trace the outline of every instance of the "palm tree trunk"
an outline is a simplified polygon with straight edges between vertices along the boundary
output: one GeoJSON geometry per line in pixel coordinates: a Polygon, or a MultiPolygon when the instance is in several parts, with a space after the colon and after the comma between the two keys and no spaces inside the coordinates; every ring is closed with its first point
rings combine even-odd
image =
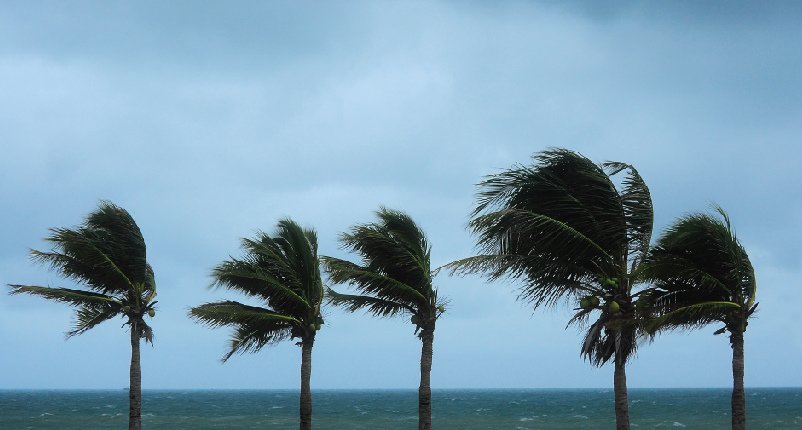
{"type": "Polygon", "coordinates": [[[311,375],[311,357],[314,340],[314,338],[307,338],[302,343],[301,383],[300,402],[300,430],[312,430],[312,401],[310,385],[311,375]]]}
{"type": "Polygon", "coordinates": [[[616,351],[614,365],[615,365],[614,376],[614,398],[616,421],[616,430],[630,430],[630,425],[628,411],[628,399],[625,364],[626,360],[616,351]]]}
{"type": "Polygon", "coordinates": [[[130,321],[131,336],[130,340],[131,344],[131,353],[129,391],[129,430],[141,430],[141,404],[142,400],[141,393],[141,377],[140,354],[140,335],[138,325],[136,321],[130,321]]]}
{"type": "Polygon", "coordinates": [[[743,331],[732,331],[730,338],[733,354],[732,362],[733,384],[733,388],[731,401],[732,415],[732,430],[746,430],[746,424],[745,400],[744,383],[744,346],[743,331]]]}
{"type": "Polygon", "coordinates": [[[430,381],[433,353],[433,345],[434,329],[424,328],[421,333],[422,346],[420,366],[419,405],[419,421],[418,430],[431,430],[432,426],[431,390],[430,381]]]}

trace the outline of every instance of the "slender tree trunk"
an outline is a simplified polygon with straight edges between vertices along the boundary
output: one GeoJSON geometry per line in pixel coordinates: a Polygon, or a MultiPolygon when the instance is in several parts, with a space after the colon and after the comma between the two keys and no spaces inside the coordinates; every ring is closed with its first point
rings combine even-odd
{"type": "Polygon", "coordinates": [[[302,346],[301,383],[300,398],[300,430],[312,430],[312,399],[310,386],[311,374],[311,358],[314,338],[303,339],[302,346]]]}
{"type": "Polygon", "coordinates": [[[626,360],[617,351],[615,355],[614,386],[614,398],[616,421],[616,430],[630,430],[630,425],[628,411],[628,399],[625,364],[626,360]]]}
{"type": "Polygon", "coordinates": [[[431,391],[430,381],[433,353],[433,347],[434,329],[424,328],[421,333],[422,346],[420,367],[419,404],[419,421],[418,430],[432,430],[432,424],[431,391]]]}
{"type": "Polygon", "coordinates": [[[140,343],[139,328],[136,321],[130,321],[131,337],[131,353],[129,391],[129,430],[141,430],[141,401],[142,403],[141,389],[140,343]]]}
{"type": "Polygon", "coordinates": [[[744,346],[743,331],[733,331],[730,337],[733,354],[732,362],[733,384],[733,388],[731,401],[732,415],[732,430],[746,430],[746,420],[744,382],[744,346]]]}

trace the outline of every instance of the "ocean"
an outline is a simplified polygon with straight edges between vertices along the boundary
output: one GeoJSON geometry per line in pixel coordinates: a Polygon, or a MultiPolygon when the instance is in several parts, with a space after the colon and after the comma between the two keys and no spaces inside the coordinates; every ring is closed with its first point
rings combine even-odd
{"type": "MultiPolygon", "coordinates": [[[[613,396],[611,389],[537,389],[461,390],[433,390],[433,428],[437,430],[500,429],[520,430],[551,429],[614,429],[613,396]]],[[[144,390],[143,395],[143,428],[150,430],[261,429],[296,429],[298,425],[298,392],[287,390],[144,390]]],[[[83,391],[48,390],[0,390],[0,430],[32,429],[84,430],[101,429],[125,429],[127,424],[127,392],[123,390],[83,391]]],[[[313,427],[318,430],[379,429],[417,429],[417,390],[313,390],[313,427]]],[[[631,422],[635,428],[724,430],[730,428],[730,389],[631,389],[629,393],[631,422]]],[[[750,429],[802,429],[802,388],[770,389],[747,389],[748,425],[750,429]]]]}

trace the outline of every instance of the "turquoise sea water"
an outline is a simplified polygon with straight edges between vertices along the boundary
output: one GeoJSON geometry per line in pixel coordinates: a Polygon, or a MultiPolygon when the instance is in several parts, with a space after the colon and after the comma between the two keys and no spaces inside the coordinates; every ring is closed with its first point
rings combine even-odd
{"type": "MultiPolygon", "coordinates": [[[[437,430],[492,429],[614,429],[612,390],[602,389],[556,390],[433,390],[433,427],[437,430]]],[[[214,391],[146,390],[143,394],[143,426],[148,430],[257,429],[297,429],[298,393],[291,391],[214,391]]],[[[127,392],[123,390],[107,391],[32,391],[0,390],[0,429],[57,429],[61,430],[122,429],[127,427],[127,392]]],[[[313,392],[315,430],[370,429],[417,429],[417,392],[413,390],[318,390],[313,392]]],[[[631,419],[634,428],[704,429],[709,430],[730,428],[728,389],[632,389],[629,394],[631,419]]],[[[782,389],[747,389],[749,429],[802,429],[802,388],[782,389]]]]}

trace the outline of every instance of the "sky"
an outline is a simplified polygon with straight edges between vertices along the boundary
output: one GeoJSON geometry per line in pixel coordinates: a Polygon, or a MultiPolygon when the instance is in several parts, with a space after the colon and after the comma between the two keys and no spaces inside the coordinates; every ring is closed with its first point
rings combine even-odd
{"type": "MultiPolygon", "coordinates": [[[[789,2],[589,2],[375,1],[315,2],[6,1],[0,5],[0,282],[76,287],[28,259],[28,248],[44,249],[48,228],[75,226],[105,198],[129,210],[143,231],[160,293],[154,344],[142,347],[143,388],[298,388],[300,351],[291,341],[221,363],[230,330],[205,328],[187,319],[188,308],[211,300],[248,298],[209,288],[211,267],[240,252],[238,239],[272,229],[285,216],[318,230],[320,254],[349,258],[336,238],[354,224],[372,221],[380,204],[409,213],[431,239],[433,267],[476,252],[466,225],[475,201],[476,183],[549,147],[571,148],[598,162],[613,160],[634,164],[650,187],[655,209],[655,237],[678,216],[724,206],[756,269],[760,307],[746,334],[746,385],[752,387],[802,386],[802,121],[802,6],[789,2]]],[[[596,368],[579,358],[581,331],[567,327],[569,304],[536,311],[516,299],[520,283],[439,274],[434,283],[450,303],[435,332],[433,388],[611,388],[612,366],[596,368]]],[[[128,386],[129,340],[121,319],[111,320],[81,336],[63,339],[72,321],[70,308],[38,298],[0,294],[0,388],[120,388],[128,386]]],[[[379,319],[329,308],[313,352],[312,388],[414,388],[418,385],[420,345],[407,318],[379,319]]],[[[629,387],[730,387],[731,351],[726,336],[712,336],[718,325],[703,330],[667,333],[641,346],[628,369],[629,387]]]]}

